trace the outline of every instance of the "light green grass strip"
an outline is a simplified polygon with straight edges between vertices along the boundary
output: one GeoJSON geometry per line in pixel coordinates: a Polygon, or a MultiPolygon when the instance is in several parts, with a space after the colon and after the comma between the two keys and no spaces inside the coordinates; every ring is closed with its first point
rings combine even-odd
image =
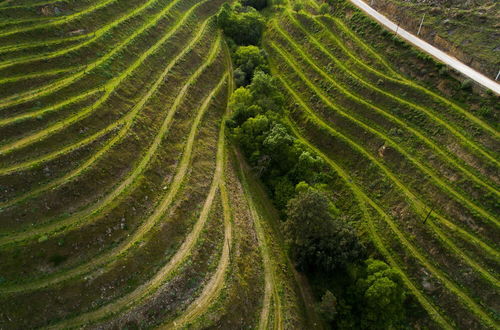
{"type": "MultiPolygon", "coordinates": [[[[294,24],[302,30],[309,38],[314,45],[321,50],[321,52],[331,59],[345,72],[349,75],[354,77],[369,88],[378,90],[385,95],[389,93],[382,91],[376,87],[366,82],[356,74],[347,68],[328,50],[323,46],[319,40],[312,35],[298,22],[292,18],[294,24]]],[[[498,196],[499,194],[498,190],[487,183],[460,164],[446,152],[441,150],[436,144],[429,140],[432,149],[438,151],[442,157],[466,174],[476,183],[484,186],[493,193],[498,196]]],[[[293,47],[297,49],[302,54],[306,54],[298,43],[294,43],[293,47]]],[[[469,138],[457,136],[458,140],[464,144],[464,140],[468,146],[469,138]]],[[[279,32],[283,35],[290,41],[291,39],[280,27],[276,25],[279,32]]],[[[428,116],[435,121],[439,120],[431,114],[428,116]]],[[[414,109],[420,110],[419,106],[414,109]]],[[[396,98],[398,102],[402,99],[396,98]]],[[[424,136],[422,133],[420,136],[424,136]]],[[[310,56],[308,56],[309,60],[310,56]]]]}
{"type": "MultiPolygon", "coordinates": [[[[158,290],[158,288],[170,278],[172,274],[182,263],[186,261],[197,241],[207,220],[212,203],[221,181],[224,163],[224,125],[221,125],[219,134],[218,149],[216,159],[216,167],[209,193],[206,199],[199,217],[193,228],[173,257],[148,281],[137,288],[133,291],[93,311],[85,313],[70,319],[64,320],[52,326],[47,327],[50,329],[64,329],[83,326],[92,323],[101,319],[118,313],[139,303],[158,290]]],[[[185,169],[177,173],[173,183],[169,192],[177,191],[180,187],[182,181],[187,171],[190,160],[190,155],[196,134],[198,125],[204,113],[210,104],[212,99],[222,87],[227,78],[227,73],[222,78],[217,87],[209,94],[197,115],[196,122],[192,127],[188,140],[188,150],[182,160],[180,167],[185,169]]],[[[168,193],[160,203],[153,213],[146,221],[148,229],[150,231],[163,216],[175,197],[175,193],[168,193]]],[[[141,226],[134,236],[145,233],[145,226],[141,226]]],[[[130,247],[137,243],[138,239],[130,243],[130,247]]]]}
{"type": "Polygon", "coordinates": [[[0,37],[8,36],[14,34],[34,30],[40,28],[44,28],[53,26],[57,26],[76,19],[82,16],[89,14],[114,2],[118,0],[104,0],[102,1],[97,1],[97,4],[91,7],[76,13],[62,17],[56,21],[50,22],[46,24],[39,24],[32,26],[21,28],[13,29],[9,31],[4,31],[0,32],[0,37]]]}
{"type": "Polygon", "coordinates": [[[24,80],[34,79],[43,77],[47,76],[56,75],[63,73],[78,71],[80,71],[84,66],[78,65],[80,66],[76,66],[65,68],[55,69],[47,71],[34,73],[26,74],[15,76],[11,76],[7,78],[3,79],[0,79],[0,88],[2,84],[3,84],[21,81],[24,80]]]}
{"type": "MultiPolygon", "coordinates": [[[[306,83],[311,89],[334,109],[343,114],[347,118],[361,126],[365,129],[379,136],[390,144],[393,148],[397,150],[425,173],[431,177],[441,188],[462,202],[492,223],[498,226],[498,219],[467,199],[445,183],[430,169],[426,167],[403,149],[396,143],[382,133],[354,118],[329,101],[327,96],[314,85],[302,72],[286,52],[278,45],[271,41],[273,47],[286,61],[294,70],[306,83]]],[[[388,117],[402,126],[405,127],[424,141],[428,142],[428,144],[433,145],[427,138],[407,125],[399,119],[391,115],[386,113],[381,109],[367,102],[352,94],[346,89],[340,85],[313,62],[308,56],[304,54],[294,46],[294,48],[301,56],[305,60],[322,76],[338,88],[341,92],[350,97],[354,100],[367,106],[388,117]]],[[[294,42],[288,36],[283,34],[293,46],[294,42]]],[[[437,146],[434,145],[434,150],[439,150],[437,146]]]]}
{"type": "MultiPolygon", "coordinates": [[[[46,86],[25,92],[8,98],[0,99],[0,110],[7,107],[29,101],[49,94],[73,83],[84,76],[87,71],[94,70],[127,46],[130,42],[143,33],[143,32],[157,24],[170,9],[181,0],[174,0],[159,13],[126,39],[112,49],[112,51],[85,66],[85,69],[78,72],[66,78],[59,80],[55,83],[51,83],[46,86]]],[[[108,88],[119,83],[119,79],[123,79],[127,75],[121,74],[121,75],[113,79],[105,85],[108,88]]],[[[181,15],[172,29],[175,32],[188,13],[189,11],[181,15]]],[[[145,57],[141,56],[140,59],[145,57]]]]}
{"type": "MultiPolygon", "coordinates": [[[[208,0],[205,0],[193,6],[181,16],[175,25],[158,41],[140,56],[136,61],[117,77],[113,78],[102,88],[106,90],[101,97],[92,105],[73,115],[61,121],[57,122],[53,125],[47,128],[13,142],[0,146],[0,154],[6,154],[36,142],[61,130],[76,122],[89,116],[110,97],[114,90],[119,86],[121,82],[132,74],[142,63],[145,59],[160,49],[166,41],[168,41],[187,20],[196,9],[208,0]]],[[[65,79],[71,82],[73,78],[71,77],[65,79]]],[[[84,73],[80,73],[77,75],[83,75],[84,73]]],[[[118,120],[114,125],[118,125],[118,120]]]]}
{"type": "MultiPolygon", "coordinates": [[[[293,97],[307,115],[309,120],[316,125],[326,130],[331,135],[339,138],[351,146],[352,149],[368,158],[371,162],[377,165],[382,171],[399,189],[407,197],[414,212],[422,218],[426,218],[427,210],[431,209],[426,205],[413,193],[383,164],[361,146],[341,133],[336,131],[315,114],[311,108],[306,103],[303,98],[293,91],[288,82],[279,75],[279,78],[288,91],[293,97]]],[[[461,258],[476,272],[487,281],[491,283],[495,288],[500,288],[500,284],[496,277],[472,259],[457,247],[432,221],[426,221],[449,251],[453,252],[461,258]]],[[[487,248],[494,258],[499,258],[498,252],[483,243],[482,246],[487,248]]],[[[451,224],[448,220],[436,212],[437,217],[442,223],[451,224]]],[[[461,230],[461,232],[467,239],[472,236],[461,230]]],[[[478,238],[473,240],[477,242],[478,238]]]]}
{"type": "MultiPolygon", "coordinates": [[[[465,116],[470,120],[497,138],[499,137],[499,132],[495,129],[460,106],[444,97],[417,83],[409,79],[398,73],[391,68],[391,72],[402,79],[406,84],[422,91],[445,104],[451,107],[465,116]]],[[[389,63],[356,35],[339,19],[327,15],[325,16],[334,22],[357,44],[387,67],[391,67],[389,63]]]]}
{"type": "MultiPolygon", "coordinates": [[[[53,112],[59,110],[65,106],[78,102],[91,96],[99,92],[101,89],[97,88],[69,98],[68,98],[61,102],[38,110],[20,114],[4,119],[0,119],[0,127],[12,124],[21,121],[41,116],[47,113],[53,112]]],[[[0,170],[0,175],[6,172],[5,167],[0,170]]],[[[15,167],[19,167],[18,163],[15,167]]]]}
{"type": "MultiPolygon", "coordinates": [[[[214,61],[219,46],[217,41],[205,63],[193,74],[177,96],[160,130],[155,139],[144,156],[127,177],[127,178],[97,203],[58,222],[53,222],[35,229],[9,233],[0,237],[0,246],[37,238],[41,236],[60,235],[71,230],[75,230],[98,219],[91,217],[101,212],[133,184],[140,177],[155,154],[160,143],[167,132],[178,108],[186,96],[188,89],[208,66],[214,61]]],[[[209,19],[202,24],[193,38],[183,51],[170,62],[152,86],[124,119],[116,122],[111,126],[123,125],[119,133],[108,143],[84,164],[76,169],[46,186],[41,187],[22,196],[23,200],[37,194],[65,183],[79,175],[112,147],[116,143],[123,138],[134,122],[137,115],[155,93],[164,81],[165,77],[170,73],[173,67],[181,61],[184,56],[192,50],[194,46],[205,34],[209,19]]]]}
{"type": "Polygon", "coordinates": [[[32,48],[51,45],[58,44],[66,42],[76,41],[90,37],[93,34],[81,34],[83,35],[72,36],[74,37],[63,38],[36,42],[18,43],[11,45],[4,46],[0,46],[0,54],[32,48]]]}

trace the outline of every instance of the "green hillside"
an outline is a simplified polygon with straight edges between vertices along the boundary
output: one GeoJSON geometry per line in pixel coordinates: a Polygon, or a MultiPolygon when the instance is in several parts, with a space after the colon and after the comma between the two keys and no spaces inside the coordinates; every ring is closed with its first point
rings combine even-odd
{"type": "Polygon", "coordinates": [[[0,0],[0,329],[58,328],[171,329],[198,328],[241,329],[406,328],[497,329],[500,303],[498,298],[499,170],[498,96],[469,84],[445,67],[382,29],[345,1],[183,0],[0,0]],[[316,207],[301,210],[312,198],[316,207]]]}

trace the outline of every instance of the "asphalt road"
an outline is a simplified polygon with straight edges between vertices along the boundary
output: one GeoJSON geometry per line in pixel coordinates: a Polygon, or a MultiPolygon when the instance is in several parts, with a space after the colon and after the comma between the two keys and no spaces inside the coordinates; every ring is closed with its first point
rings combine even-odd
{"type": "Polygon", "coordinates": [[[453,68],[477,83],[493,91],[500,96],[500,84],[480,73],[453,57],[424,41],[407,31],[403,29],[383,15],[378,12],[363,1],[361,0],[350,0],[353,4],[390,30],[396,32],[401,38],[405,39],[425,52],[453,68]]]}

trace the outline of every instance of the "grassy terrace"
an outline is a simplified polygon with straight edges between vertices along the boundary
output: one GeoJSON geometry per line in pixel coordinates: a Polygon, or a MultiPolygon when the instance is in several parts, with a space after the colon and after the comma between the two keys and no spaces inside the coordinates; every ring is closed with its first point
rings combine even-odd
{"type": "Polygon", "coordinates": [[[278,244],[265,226],[261,212],[247,196],[247,185],[242,186],[235,158],[228,151],[223,121],[226,115],[227,100],[234,87],[229,51],[213,17],[224,0],[174,0],[0,1],[0,219],[0,285],[1,327],[22,329],[43,327],[62,328],[87,326],[120,327],[140,326],[170,328],[206,325],[241,328],[275,325],[280,327],[299,326],[306,318],[301,312],[302,304],[295,278],[281,275],[281,270],[291,267],[278,244]],[[41,15],[42,6],[49,9],[49,15],[41,15]],[[63,12],[55,16],[55,6],[63,12]],[[273,253],[282,253],[276,261],[273,253]]]}
{"type": "MultiPolygon", "coordinates": [[[[449,328],[496,327],[498,303],[492,292],[498,289],[498,247],[495,239],[498,235],[498,132],[495,125],[473,114],[465,105],[455,101],[398,71],[383,54],[374,50],[364,38],[349,27],[350,7],[335,10],[336,16],[318,14],[319,4],[308,0],[299,12],[291,10],[292,6],[280,7],[266,32],[265,45],[271,59],[272,69],[289,97],[289,122],[297,137],[322,156],[353,192],[366,221],[367,230],[378,249],[401,273],[408,287],[436,323],[449,328]],[[431,209],[432,214],[426,223],[422,222],[431,209]],[[436,287],[431,290],[425,285],[429,281],[436,287]]],[[[394,44],[390,37],[386,35],[384,42],[394,44]]]]}
{"type": "MultiPolygon", "coordinates": [[[[235,87],[230,51],[214,17],[225,0],[24,0],[18,1],[0,0],[0,323],[0,328],[136,328],[309,329],[322,327],[308,288],[286,253],[279,215],[243,155],[227,139],[228,100],[235,87]]],[[[434,62],[420,55],[406,62],[398,58],[413,51],[360,16],[348,4],[320,15],[320,1],[303,0],[298,8],[295,1],[281,1],[263,12],[269,18],[262,44],[268,54],[272,72],[286,96],[286,124],[302,144],[325,160],[325,178],[336,197],[335,206],[346,220],[360,220],[358,230],[400,274],[407,289],[427,313],[426,326],[449,328],[496,328],[498,324],[498,243],[499,229],[498,124],[483,107],[498,110],[498,98],[470,93],[454,88],[454,78],[440,74],[434,62]]]]}

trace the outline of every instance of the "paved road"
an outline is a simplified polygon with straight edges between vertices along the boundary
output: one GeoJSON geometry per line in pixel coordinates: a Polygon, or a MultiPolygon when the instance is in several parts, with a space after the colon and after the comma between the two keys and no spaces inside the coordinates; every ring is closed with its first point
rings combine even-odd
{"type": "Polygon", "coordinates": [[[397,30],[397,34],[422,50],[453,68],[483,86],[493,91],[500,96],[500,84],[478,72],[455,58],[447,54],[400,27],[398,29],[397,25],[371,7],[362,0],[350,0],[353,4],[383,25],[387,28],[393,31],[397,30]]]}

